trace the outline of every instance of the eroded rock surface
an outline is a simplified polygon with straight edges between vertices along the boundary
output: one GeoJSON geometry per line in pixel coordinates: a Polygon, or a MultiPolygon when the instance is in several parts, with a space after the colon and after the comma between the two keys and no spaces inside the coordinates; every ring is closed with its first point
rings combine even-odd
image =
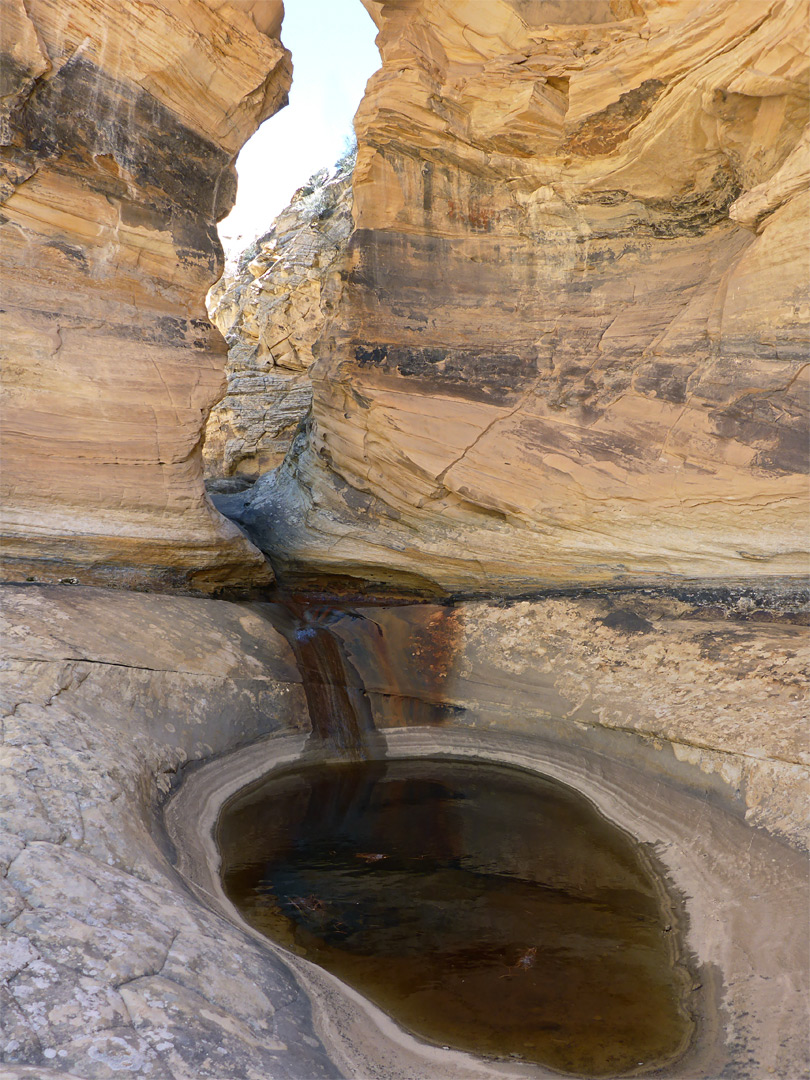
{"type": "Polygon", "coordinates": [[[234,156],[258,124],[284,104],[290,79],[289,55],[277,39],[283,10],[280,0],[240,3],[206,0],[158,3],[118,0],[66,4],[53,0],[2,0],[3,80],[0,127],[3,272],[2,348],[4,361],[3,483],[6,576],[51,580],[75,576],[87,581],[210,589],[227,582],[269,580],[266,563],[237,530],[215,512],[204,493],[200,448],[204,418],[222,392],[225,346],[206,318],[204,294],[221,269],[221,250],[214,226],[234,201],[234,156]]]}
{"type": "MultiPolygon", "coordinates": [[[[288,961],[227,919],[212,893],[189,893],[171,867],[159,807],[184,762],[211,758],[244,745],[250,763],[228,755],[221,764],[234,791],[267,768],[277,743],[313,748],[305,695],[289,647],[268,621],[269,606],[73,587],[5,586],[0,596],[4,618],[0,763],[0,1071],[5,1078],[75,1076],[87,1080],[125,1075],[183,1080],[310,1080],[322,1076],[477,1080],[550,1075],[421,1046],[294,957],[288,961]]],[[[671,1077],[800,1076],[807,1070],[805,862],[800,852],[808,766],[806,707],[807,635],[789,604],[776,611],[747,596],[715,604],[635,593],[498,603],[372,607],[336,613],[329,625],[347,653],[341,674],[354,672],[377,724],[377,750],[486,757],[549,772],[614,805],[621,821],[677,872],[709,1009],[686,1066],[670,1068],[671,1077]]],[[[202,778],[191,818],[212,813],[202,778]]]]}
{"type": "Polygon", "coordinates": [[[485,600],[448,606],[430,604],[363,608],[331,624],[332,632],[343,640],[349,662],[370,700],[377,727],[464,725],[478,732],[518,731],[530,737],[551,732],[564,744],[600,746],[613,758],[648,766],[658,753],[672,754],[671,771],[704,792],[720,791],[745,819],[805,847],[808,842],[806,808],[810,792],[810,707],[806,675],[810,662],[810,631],[795,621],[807,616],[767,610],[752,596],[718,599],[633,593],[551,597],[500,604],[485,600]]]}
{"type": "Polygon", "coordinates": [[[258,239],[242,256],[231,274],[227,272],[208,296],[209,315],[229,343],[226,396],[213,408],[207,422],[203,455],[209,490],[229,490],[255,481],[261,474],[281,464],[291,444],[293,434],[311,406],[312,392],[308,371],[315,358],[313,351],[340,286],[339,273],[344,267],[352,224],[352,175],[354,153],[340,160],[334,170],[324,170],[298,191],[268,233],[258,239]]]}
{"type": "MultiPolygon", "coordinates": [[[[312,413],[278,470],[246,497],[240,516],[288,577],[336,574],[434,590],[494,593],[556,582],[759,577],[767,585],[804,569],[806,357],[806,2],[411,0],[366,3],[379,25],[383,65],[359,114],[353,229],[344,282],[304,232],[288,289],[274,279],[269,249],[258,255],[261,319],[244,307],[246,379],[273,355],[273,372],[312,377],[312,413]]],[[[220,267],[213,223],[231,203],[232,159],[247,134],[282,102],[289,76],[276,1],[6,0],[3,9],[2,167],[6,382],[4,470],[10,575],[203,589],[268,580],[264,559],[205,501],[199,447],[205,414],[221,392],[224,351],[205,320],[202,297],[220,267]]],[[[308,732],[304,695],[287,647],[250,605],[34,585],[6,589],[0,903],[0,1043],[8,1076],[311,1078],[337,1074],[300,983],[281,961],[186,892],[167,859],[156,811],[178,768],[275,732],[308,732]]],[[[797,927],[807,908],[796,862],[807,770],[804,634],[776,602],[730,612],[667,595],[630,593],[373,611],[333,622],[386,738],[455,727],[472,753],[495,752],[502,737],[593,755],[615,770],[638,768],[648,786],[622,794],[640,821],[648,788],[663,784],[657,812],[666,825],[668,784],[706,803],[695,824],[694,892],[735,853],[722,907],[703,916],[707,936],[733,922],[741,958],[726,989],[722,1061],[738,1076],[802,1075],[808,1062],[798,930],[774,943],[773,896],[797,927]],[[756,855],[756,890],[741,892],[751,851],[756,855]]],[[[245,439],[228,466],[247,477],[278,458],[291,425],[253,433],[245,439]]],[[[392,1036],[378,1075],[392,1077],[392,1036]]]]}
{"type": "Polygon", "coordinates": [[[86,1080],[125,1076],[165,1080],[300,1078],[337,1076],[314,1031],[309,1006],[287,969],[233,926],[196,901],[173,874],[157,829],[157,805],[184,761],[205,758],[274,731],[301,728],[307,712],[289,648],[267,622],[249,609],[215,601],[167,598],[78,588],[3,588],[4,648],[0,812],[0,1067],[3,1077],[76,1076],[86,1080]]]}
{"type": "MultiPolygon", "coordinates": [[[[686,941],[697,970],[691,1003],[699,1032],[685,1057],[662,1073],[680,1078],[803,1076],[810,1062],[804,988],[808,985],[806,858],[809,765],[807,672],[810,638],[790,602],[775,608],[755,595],[675,596],[649,591],[544,597],[524,601],[323,608],[320,622],[343,647],[343,659],[318,671],[353,688],[344,700],[364,701],[377,729],[365,736],[371,756],[446,756],[500,761],[553,776],[573,785],[654,852],[684,904],[686,941]]],[[[289,766],[289,740],[281,740],[200,771],[179,793],[177,803],[189,798],[184,835],[189,836],[213,787],[225,779],[222,798],[259,776],[270,760],[289,766]]],[[[337,710],[332,714],[333,736],[298,744],[298,753],[337,757],[350,720],[337,710]]],[[[189,857],[183,872],[217,889],[199,858],[189,857]]],[[[445,1077],[442,1061],[431,1070],[401,1069],[393,1075],[445,1077]]],[[[357,1068],[347,1075],[367,1076],[369,1069],[357,1068]]],[[[305,986],[311,976],[297,967],[305,986]]],[[[332,1003],[320,996],[325,1015],[332,1003]]]]}
{"type": "Polygon", "coordinates": [[[806,570],[808,315],[807,291],[807,3],[659,2],[640,0],[577,2],[410,0],[394,5],[368,0],[383,60],[358,111],[353,233],[348,277],[311,374],[314,396],[311,426],[278,472],[258,483],[244,522],[284,574],[330,572],[458,590],[511,590],[537,583],[686,578],[743,580],[801,574],[806,570]]]}

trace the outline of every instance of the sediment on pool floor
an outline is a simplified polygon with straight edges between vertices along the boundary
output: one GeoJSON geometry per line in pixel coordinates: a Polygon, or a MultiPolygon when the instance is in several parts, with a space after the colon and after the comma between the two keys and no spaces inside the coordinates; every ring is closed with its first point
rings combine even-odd
{"type": "Polygon", "coordinates": [[[696,978],[688,969],[675,908],[645,853],[573,790],[547,778],[489,764],[420,760],[303,766],[270,778],[227,803],[217,827],[225,891],[250,924],[287,948],[318,963],[364,993],[419,1037],[489,1057],[517,1058],[583,1076],[617,1075],[670,1064],[682,1055],[693,1038],[696,978]]]}

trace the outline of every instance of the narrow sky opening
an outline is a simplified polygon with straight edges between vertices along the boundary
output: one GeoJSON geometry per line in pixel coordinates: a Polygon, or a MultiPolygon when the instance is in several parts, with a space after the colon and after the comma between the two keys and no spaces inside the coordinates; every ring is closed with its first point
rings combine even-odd
{"type": "Polygon", "coordinates": [[[369,77],[380,67],[380,57],[374,42],[376,28],[359,0],[285,0],[285,13],[281,34],[284,45],[292,51],[294,71],[289,105],[265,122],[241,150],[236,165],[239,179],[237,199],[232,211],[218,226],[227,257],[233,258],[257,236],[267,231],[275,217],[288,204],[293,193],[321,168],[331,166],[350,147],[354,137],[352,121],[369,77]]]}

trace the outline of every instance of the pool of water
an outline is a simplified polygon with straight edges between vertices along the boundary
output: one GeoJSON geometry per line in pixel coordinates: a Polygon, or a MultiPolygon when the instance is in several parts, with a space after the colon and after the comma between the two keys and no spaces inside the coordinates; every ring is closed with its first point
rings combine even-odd
{"type": "Polygon", "coordinates": [[[433,1042],[491,1057],[532,1061],[578,1075],[601,1076],[648,1070],[677,1058],[691,1041],[693,1024],[686,1006],[691,979],[682,958],[679,929],[667,894],[645,851],[574,790],[547,778],[501,766],[446,760],[411,759],[310,766],[272,776],[233,798],[223,810],[218,828],[223,884],[230,899],[256,929],[350,983],[416,1035],[433,1042]]]}

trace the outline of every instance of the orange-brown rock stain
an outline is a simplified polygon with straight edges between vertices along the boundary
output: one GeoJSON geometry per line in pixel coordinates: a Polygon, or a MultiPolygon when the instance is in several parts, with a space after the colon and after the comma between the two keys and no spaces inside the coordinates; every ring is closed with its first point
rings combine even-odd
{"type": "Polygon", "coordinates": [[[453,199],[449,199],[447,205],[447,217],[451,222],[464,224],[474,231],[479,232],[490,232],[494,223],[500,219],[500,212],[491,207],[478,203],[473,203],[466,209],[461,206],[453,199]]]}
{"type": "Polygon", "coordinates": [[[443,724],[456,712],[458,707],[448,703],[463,635],[463,620],[460,612],[451,606],[419,605],[408,609],[375,612],[376,634],[370,636],[367,657],[366,689],[371,699],[377,728],[387,728],[443,724]]]}
{"type": "Polygon", "coordinates": [[[355,757],[362,757],[371,732],[388,728],[441,725],[460,710],[452,703],[455,668],[464,637],[461,611],[449,605],[421,604],[376,606],[342,603],[321,597],[308,600],[298,594],[286,597],[283,603],[262,605],[268,617],[290,642],[297,660],[307,698],[314,737],[332,741],[355,757]]]}

